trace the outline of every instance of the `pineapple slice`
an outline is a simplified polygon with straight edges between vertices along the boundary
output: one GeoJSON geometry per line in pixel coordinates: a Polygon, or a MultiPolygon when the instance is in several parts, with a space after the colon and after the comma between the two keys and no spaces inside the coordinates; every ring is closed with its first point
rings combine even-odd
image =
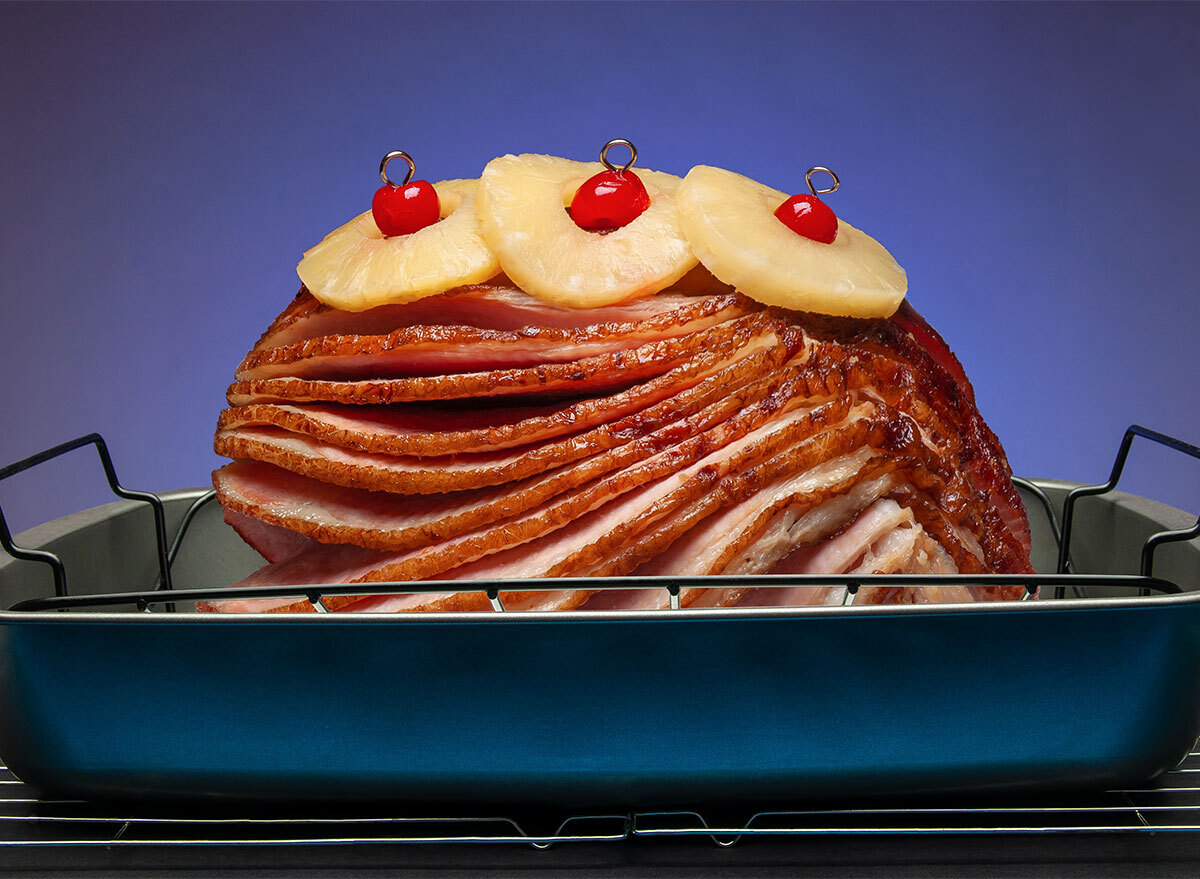
{"type": "Polygon", "coordinates": [[[698,264],[680,228],[674,198],[680,177],[639,168],[634,171],[646,186],[651,206],[627,225],[606,233],[589,232],[576,225],[566,210],[582,182],[604,169],[603,164],[579,162],[547,155],[505,155],[490,161],[481,175],[476,207],[482,232],[508,277],[530,295],[554,304],[571,307],[595,307],[613,304],[658,292],[672,285],[698,264]]]}
{"type": "Polygon", "coordinates": [[[888,317],[896,311],[908,290],[906,274],[886,249],[874,239],[839,218],[836,239],[828,245],[796,234],[773,214],[789,196],[742,175],[715,167],[698,165],[689,172],[675,194],[681,225],[698,259],[715,277],[762,303],[798,310],[850,317],[888,317]]]}
{"type": "Polygon", "coordinates": [[[343,311],[363,311],[380,305],[410,302],[460,286],[480,283],[498,274],[500,265],[480,234],[474,203],[479,181],[456,179],[433,184],[440,202],[440,221],[407,235],[384,237],[369,210],[327,235],[319,244],[306,251],[296,270],[302,282],[319,301],[343,311]]]}

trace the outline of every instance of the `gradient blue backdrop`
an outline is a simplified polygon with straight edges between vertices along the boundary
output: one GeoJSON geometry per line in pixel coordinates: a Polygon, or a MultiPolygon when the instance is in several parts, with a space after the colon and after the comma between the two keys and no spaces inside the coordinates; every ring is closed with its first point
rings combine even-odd
{"type": "MultiPolygon", "coordinates": [[[[834,209],[884,242],[908,271],[911,300],[949,340],[976,386],[980,406],[1021,474],[1101,481],[1125,425],[1136,421],[1200,442],[1197,252],[1200,196],[1200,5],[693,5],[0,5],[0,281],[4,386],[0,464],[91,429],[105,433],[127,485],[155,489],[206,484],[216,461],[209,443],[234,365],[299,286],[293,270],[301,251],[369,204],[381,153],[403,146],[429,178],[476,176],[487,159],[505,152],[539,151],[589,160],[610,136],[633,138],[646,166],[683,174],[694,163],[724,165],[791,192],[802,188],[804,168],[827,163],[843,177],[834,209]]],[[[93,460],[75,458],[0,485],[0,496],[18,528],[104,499],[93,460]]],[[[1200,506],[1200,464],[1139,448],[1128,487],[1194,511],[1200,506]]]]}

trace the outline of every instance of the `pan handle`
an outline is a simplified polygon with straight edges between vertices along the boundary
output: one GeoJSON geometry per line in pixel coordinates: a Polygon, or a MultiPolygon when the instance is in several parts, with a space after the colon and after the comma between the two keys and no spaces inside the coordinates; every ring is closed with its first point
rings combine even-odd
{"type": "MultiPolygon", "coordinates": [[[[145,502],[151,505],[154,513],[161,588],[171,590],[170,567],[168,558],[164,507],[160,499],[154,494],[123,488],[118,479],[106,443],[99,433],[91,433],[40,452],[0,469],[0,481],[87,445],[95,445],[110,488],[118,497],[145,502]]],[[[67,596],[66,574],[61,559],[53,553],[15,546],[1,506],[0,508],[0,545],[11,557],[47,564],[53,569],[56,596],[67,596]]]]}
{"type": "MultiPolygon", "coordinates": [[[[1138,425],[1131,425],[1126,431],[1118,450],[1110,476],[1107,483],[1077,487],[1069,492],[1064,501],[1061,542],[1057,570],[1060,574],[1067,573],[1074,506],[1079,497],[1102,494],[1115,489],[1121,476],[1134,438],[1141,437],[1200,460],[1200,448],[1176,438],[1138,425]]],[[[1191,539],[1200,536],[1200,516],[1191,528],[1152,534],[1143,545],[1141,555],[1141,576],[1152,577],[1154,551],[1163,544],[1191,539]]]]}

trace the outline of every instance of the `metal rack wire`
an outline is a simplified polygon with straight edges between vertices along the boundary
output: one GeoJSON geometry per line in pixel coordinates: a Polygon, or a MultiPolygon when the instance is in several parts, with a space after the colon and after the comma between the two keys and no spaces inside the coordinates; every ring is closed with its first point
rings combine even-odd
{"type": "Polygon", "coordinates": [[[785,836],[928,836],[998,834],[1095,833],[1146,834],[1200,830],[1200,751],[1193,751],[1181,765],[1161,778],[1157,786],[1090,794],[1041,795],[1035,800],[1004,799],[887,804],[862,808],[815,808],[763,811],[736,817],[692,811],[655,811],[573,816],[561,819],[454,814],[424,815],[363,808],[356,812],[275,812],[155,805],[154,809],[42,799],[0,766],[0,847],[48,847],[279,846],[426,843],[481,843],[525,845],[540,849],[560,844],[610,842],[638,838],[706,838],[723,847],[759,838],[785,836]]]}

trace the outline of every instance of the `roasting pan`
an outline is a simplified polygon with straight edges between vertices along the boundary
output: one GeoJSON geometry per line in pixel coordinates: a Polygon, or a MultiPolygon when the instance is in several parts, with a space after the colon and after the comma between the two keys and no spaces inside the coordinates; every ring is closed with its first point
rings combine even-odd
{"type": "MultiPolygon", "coordinates": [[[[132,498],[70,515],[11,538],[0,516],[0,537],[17,559],[0,556],[0,633],[0,758],[42,796],[102,799],[179,798],[195,801],[382,801],[430,804],[499,803],[630,810],[710,804],[855,801],[877,797],[1108,788],[1145,782],[1181,762],[1200,733],[1200,553],[1194,516],[1114,489],[1133,436],[1148,436],[1200,458],[1200,449],[1135,426],[1127,433],[1108,485],[1088,487],[1052,480],[1018,480],[1032,520],[1036,577],[1019,578],[1036,600],[975,605],[419,615],[325,614],[220,615],[191,613],[193,601],[235,581],[260,564],[200,489],[146,496],[120,488],[101,438],[88,436],[0,471],[0,479],[73,448],[95,443],[115,491],[132,498]]],[[[770,582],[859,585],[879,578],[775,578],[770,582]]],[[[674,592],[694,583],[678,578],[637,584],[674,592]]],[[[547,588],[545,580],[502,585],[512,589],[547,588]]],[[[340,587],[305,588],[298,595],[335,594],[340,587]]],[[[413,591],[414,584],[378,584],[380,591],[413,591]]],[[[626,579],[587,584],[629,589],[626,579]]],[[[495,600],[502,584],[478,582],[495,600]]],[[[892,579],[920,589],[920,578],[892,579]]]]}

